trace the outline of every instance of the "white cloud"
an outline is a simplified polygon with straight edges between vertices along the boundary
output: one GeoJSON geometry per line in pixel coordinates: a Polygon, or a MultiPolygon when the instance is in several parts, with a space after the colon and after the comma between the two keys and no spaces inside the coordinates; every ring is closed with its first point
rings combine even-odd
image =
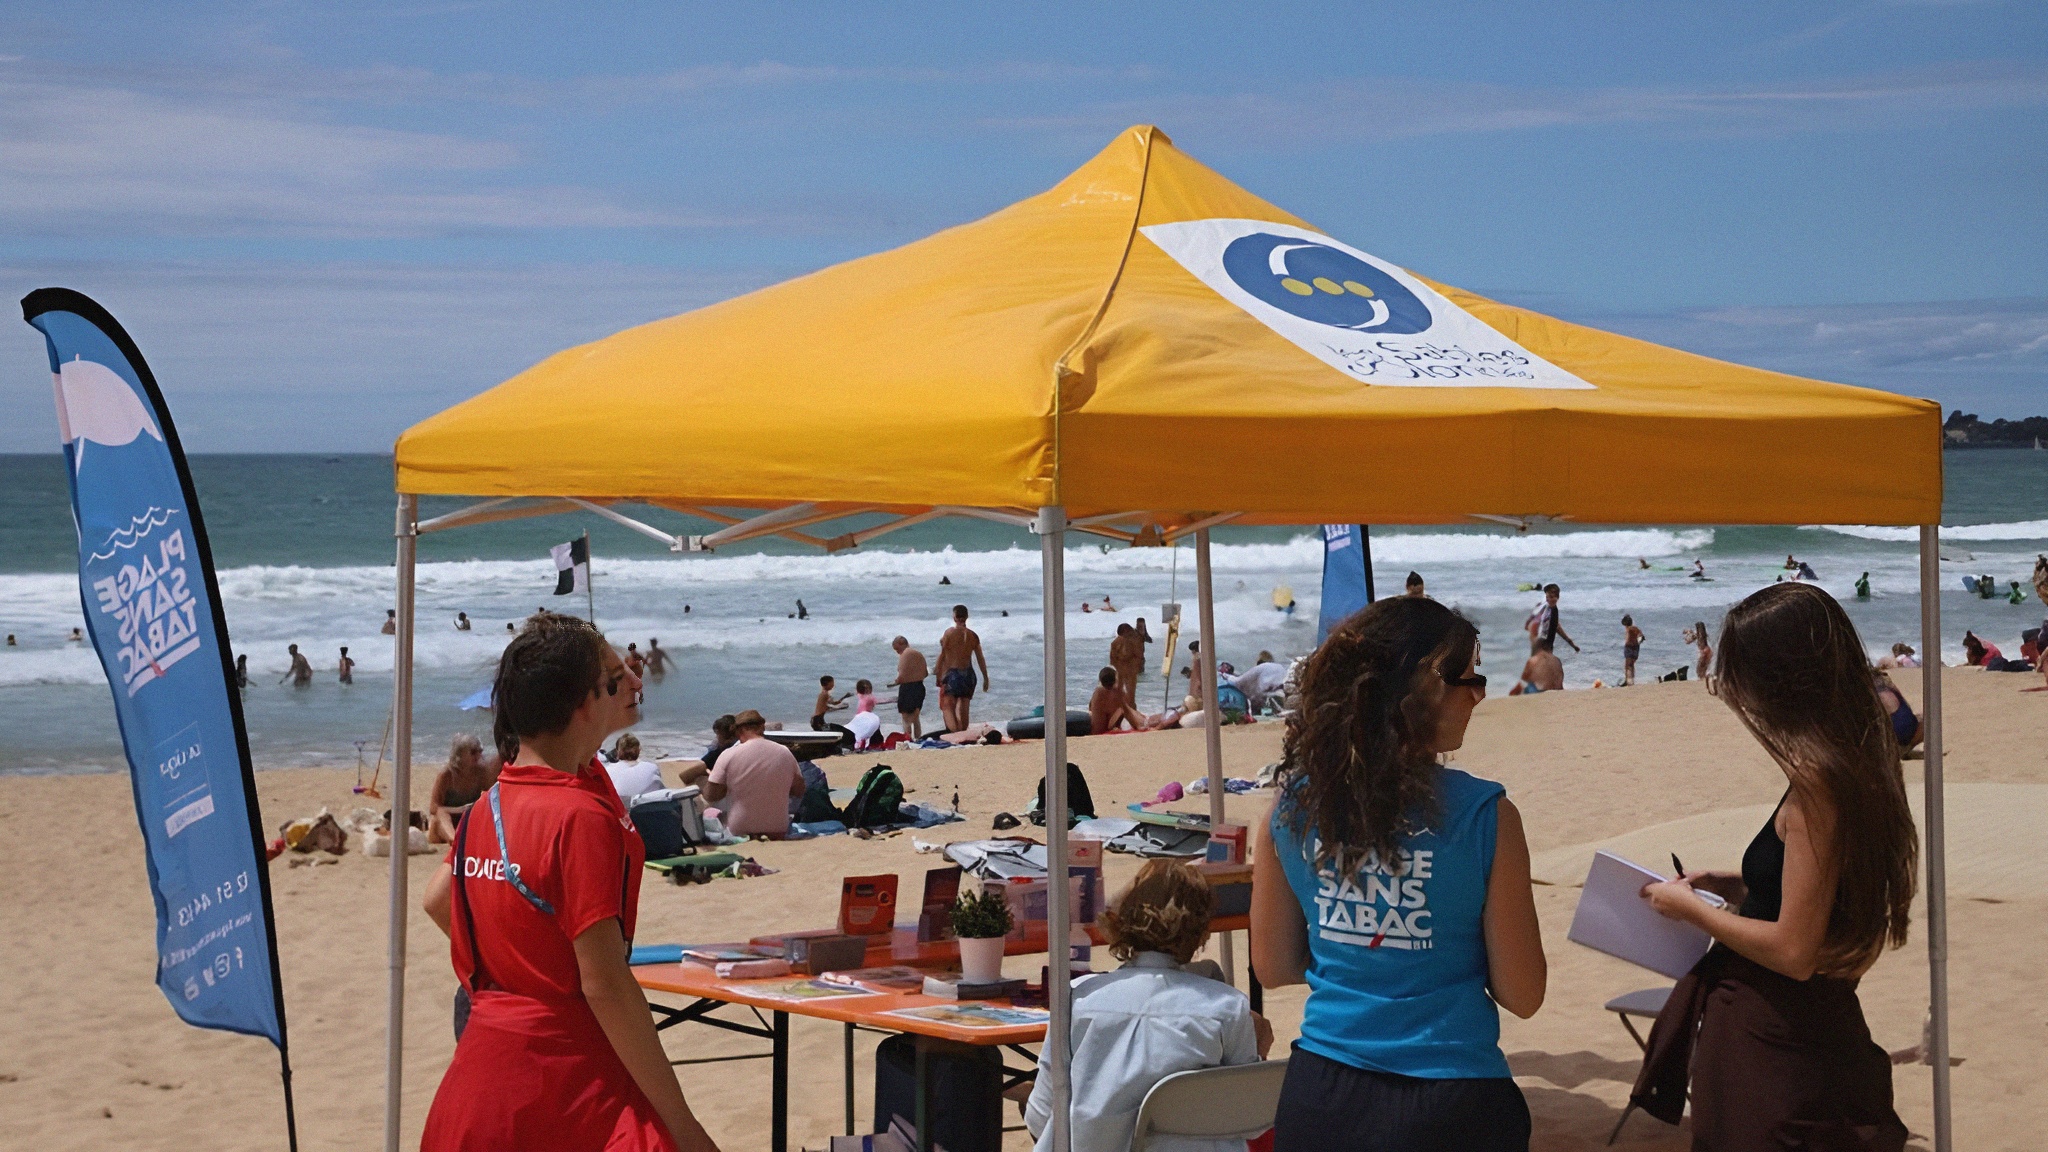
{"type": "Polygon", "coordinates": [[[62,234],[113,228],[160,234],[363,236],[415,235],[473,228],[617,228],[721,226],[735,221],[625,206],[586,188],[523,185],[515,178],[523,160],[517,150],[500,142],[328,122],[287,101],[169,94],[121,87],[5,77],[0,89],[0,225],[20,233],[62,234]]]}
{"type": "Polygon", "coordinates": [[[1991,416],[2015,417],[2048,414],[2048,299],[1857,305],[1717,308],[1629,314],[1581,314],[1568,317],[1595,326],[1715,357],[1790,373],[1936,398],[1948,407],[1962,407],[1991,416]]]}
{"type": "MultiPolygon", "coordinates": [[[[104,304],[129,330],[166,390],[183,438],[194,451],[382,451],[409,425],[509,377],[561,349],[727,298],[802,270],[701,273],[611,264],[505,267],[368,264],[74,263],[0,268],[0,279],[15,295],[45,285],[75,287],[104,304]]],[[[26,417],[0,422],[0,452],[52,451],[56,444],[46,355],[38,332],[18,322],[0,326],[0,410],[26,417]]]]}
{"type": "Polygon", "coordinates": [[[1776,133],[1858,127],[1969,111],[2039,107],[2048,103],[2048,68],[1975,63],[1801,84],[1734,86],[1719,88],[1641,87],[1545,88],[1378,77],[1317,82],[1312,91],[1168,95],[1158,99],[1103,102],[1058,115],[987,120],[986,124],[1097,137],[1142,120],[1254,147],[1538,129],[1575,125],[1635,124],[1688,133],[1776,133]]]}

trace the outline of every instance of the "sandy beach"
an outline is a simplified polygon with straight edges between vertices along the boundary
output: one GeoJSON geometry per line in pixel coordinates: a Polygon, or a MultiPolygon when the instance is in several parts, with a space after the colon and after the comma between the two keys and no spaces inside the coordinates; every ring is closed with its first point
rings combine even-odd
{"type": "MultiPolygon", "coordinates": [[[[127,779],[118,775],[0,779],[0,873],[8,877],[0,961],[10,976],[0,988],[0,1145],[23,1148],[280,1148],[283,1132],[275,1055],[264,1041],[194,1029],[179,1023],[153,984],[152,914],[127,779]]],[[[1529,828],[1550,971],[1548,1002],[1532,1021],[1505,1020],[1502,1045],[1536,1115],[1535,1149],[1597,1148],[1616,1121],[1637,1066],[1638,1049],[1602,1002],[1662,979],[1564,940],[1588,854],[1609,844],[1652,864],[1675,850],[1693,867],[1730,868],[1782,790],[1782,778],[1726,710],[1692,682],[1485,701],[1457,765],[1506,783],[1529,828]]],[[[2037,1149],[2039,1117],[2048,1114],[2048,1007],[2039,994],[2039,958],[2048,952],[2048,862],[2039,849],[2048,811],[2048,694],[2018,694],[2037,679],[1956,669],[1946,673],[1952,997],[1958,1147],[2037,1149]]],[[[381,1139],[387,863],[352,851],[329,866],[271,865],[304,1149],[373,1149],[381,1139]]],[[[642,898],[640,942],[711,941],[831,923],[840,875],[895,870],[909,883],[940,861],[912,843],[986,836],[993,813],[1026,809],[1042,764],[1039,744],[889,755],[916,799],[946,802],[957,787],[967,822],[867,843],[845,836],[751,848],[778,875],[679,888],[651,880],[642,898]]],[[[447,1011],[455,984],[442,936],[417,909],[417,894],[439,857],[414,857],[404,1127],[414,1140],[453,1046],[447,1011]]],[[[1203,772],[1198,731],[1076,740],[1071,747],[1105,813],[1203,772]]],[[[764,1147],[768,1133],[767,1062],[704,1064],[683,1070],[684,1090],[725,1149],[764,1147]]],[[[791,1147],[817,1147],[841,1127],[839,1027],[795,1018],[791,1147]]],[[[1887,955],[1863,982],[1862,997],[1878,1043],[1896,1049],[1918,1041],[1927,995],[1924,920],[1905,949],[1887,955]]],[[[266,826],[328,806],[340,815],[355,807],[353,767],[260,772],[266,826]]],[[[1281,725],[1265,723],[1224,733],[1226,771],[1247,777],[1279,755],[1281,725]]],[[[1920,1145],[1931,1128],[1929,1070],[1908,1065],[1894,1072],[1899,1109],[1920,1145]]],[[[673,1057],[740,1053],[759,1042],[688,1027],[664,1034],[673,1057]]],[[[1685,1148],[1684,1133],[1639,1116],[1630,1120],[1618,1148],[1685,1148]]],[[[1267,1009],[1283,1042],[1298,1028],[1302,989],[1270,991],[1267,1009]]],[[[870,1105],[872,1037],[861,1036],[858,1093],[863,1114],[870,1105]]],[[[1232,817],[1255,822],[1269,796],[1231,797],[1232,817]]],[[[834,783],[847,787],[865,758],[833,762],[834,783]]],[[[1111,857],[1113,882],[1134,870],[1131,858],[1111,857]]],[[[1919,674],[1908,673],[1898,683],[1918,706],[1919,674]]],[[[1918,762],[1907,765],[1917,814],[1918,762]]],[[[1038,963],[1012,959],[1015,975],[1038,963]]]]}

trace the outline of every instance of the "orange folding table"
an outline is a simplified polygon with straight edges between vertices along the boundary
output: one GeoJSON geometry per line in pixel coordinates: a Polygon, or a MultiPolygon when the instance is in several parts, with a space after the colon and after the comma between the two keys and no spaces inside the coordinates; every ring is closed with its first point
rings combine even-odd
{"type": "MultiPolygon", "coordinates": [[[[1011,1008],[1007,1001],[958,1001],[904,992],[796,998],[781,991],[806,978],[799,974],[753,980],[721,979],[710,966],[686,962],[634,966],[633,973],[646,992],[691,998],[682,1008],[649,999],[660,1031],[692,1022],[770,1041],[771,1051],[730,1056],[689,1058],[673,1061],[678,1065],[767,1058],[772,1061],[771,1151],[788,1152],[789,1017],[794,1014],[843,1024],[845,1131],[855,1132],[854,1035],[857,1030],[909,1034],[916,1038],[916,1126],[921,1144],[928,1143],[927,1056],[935,1051],[959,1050],[960,1046],[1007,1048],[1032,1063],[1028,1068],[1004,1067],[1005,1089],[1034,1077],[1037,1055],[1024,1047],[1042,1042],[1046,1029],[1043,1019],[1027,1023],[968,1022],[945,1011],[984,1005],[1001,1011],[1011,1008]],[[749,1009],[754,1022],[717,1016],[720,1010],[735,1007],[749,1009]],[[919,1015],[899,1014],[912,1009],[938,1010],[919,1015]]],[[[952,941],[919,943],[914,925],[897,925],[889,936],[878,936],[870,943],[864,967],[902,966],[938,970],[957,966],[958,948],[952,941]]],[[[1007,941],[1005,955],[1045,954],[1048,950],[1043,922],[1032,922],[1022,936],[1007,941]]],[[[1248,929],[1248,916],[1216,917],[1211,933],[1248,929]]],[[[1087,925],[1092,943],[1105,942],[1095,925],[1087,925]]],[[[780,939],[759,936],[760,943],[780,939]]]]}

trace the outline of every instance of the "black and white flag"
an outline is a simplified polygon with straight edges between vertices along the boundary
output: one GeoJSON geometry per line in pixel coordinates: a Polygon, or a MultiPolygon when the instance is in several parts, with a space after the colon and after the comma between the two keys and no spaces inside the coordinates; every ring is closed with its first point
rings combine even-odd
{"type": "Polygon", "coordinates": [[[569,542],[554,546],[550,551],[558,572],[558,580],[554,594],[558,596],[584,592],[589,588],[589,562],[587,537],[580,537],[569,542]]]}

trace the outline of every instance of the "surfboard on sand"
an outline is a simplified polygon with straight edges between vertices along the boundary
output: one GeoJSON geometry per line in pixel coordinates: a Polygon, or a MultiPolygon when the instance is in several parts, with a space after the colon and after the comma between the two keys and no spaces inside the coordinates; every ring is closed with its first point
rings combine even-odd
{"type": "Polygon", "coordinates": [[[1178,812],[1161,809],[1146,809],[1141,802],[1133,802],[1126,806],[1132,817],[1144,823],[1169,827],[1208,830],[1210,826],[1210,816],[1205,813],[1178,812]]]}

